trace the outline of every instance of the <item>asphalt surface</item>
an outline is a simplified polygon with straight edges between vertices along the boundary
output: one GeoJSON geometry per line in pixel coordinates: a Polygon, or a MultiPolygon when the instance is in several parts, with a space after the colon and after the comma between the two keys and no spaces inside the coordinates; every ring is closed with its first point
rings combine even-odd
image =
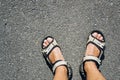
{"type": "Polygon", "coordinates": [[[90,32],[95,29],[100,30],[104,33],[106,39],[106,43],[105,58],[100,69],[103,75],[105,76],[107,80],[120,80],[120,25],[120,0],[0,0],[0,80],[52,80],[53,76],[51,72],[45,63],[41,53],[41,42],[43,38],[49,35],[55,37],[57,40],[62,49],[63,54],[66,60],[72,65],[73,71],[73,80],[81,80],[81,78],[79,74],[79,65],[85,51],[86,43],[89,32],[90,32]]]}

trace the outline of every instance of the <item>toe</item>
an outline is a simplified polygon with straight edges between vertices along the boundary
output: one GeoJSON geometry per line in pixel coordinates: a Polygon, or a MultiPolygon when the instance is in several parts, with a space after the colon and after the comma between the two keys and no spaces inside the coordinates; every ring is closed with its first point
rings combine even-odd
{"type": "Polygon", "coordinates": [[[51,38],[47,38],[47,40],[50,44],[51,43],[53,39],[51,38]]]}
{"type": "Polygon", "coordinates": [[[94,32],[92,35],[95,37],[99,36],[98,35],[98,33],[94,32]]]}
{"type": "Polygon", "coordinates": [[[44,40],[44,43],[48,45],[50,43],[46,40],[44,40]]]}
{"type": "Polygon", "coordinates": [[[103,39],[102,35],[96,32],[95,31],[92,35],[99,40],[103,41],[103,39]]]}
{"type": "Polygon", "coordinates": [[[43,48],[47,47],[47,44],[43,43],[43,48]]]}
{"type": "Polygon", "coordinates": [[[48,39],[44,40],[43,45],[44,48],[48,46],[52,41],[54,39],[50,38],[46,38],[48,39]]]}
{"type": "Polygon", "coordinates": [[[49,42],[46,40],[44,40],[43,46],[46,47],[48,46],[49,42]]]}
{"type": "Polygon", "coordinates": [[[98,34],[97,38],[100,39],[101,35],[102,34],[98,34]]]}
{"type": "Polygon", "coordinates": [[[103,38],[101,34],[98,34],[97,39],[102,40],[103,40],[103,38]]]}
{"type": "Polygon", "coordinates": [[[98,39],[102,41],[103,41],[103,37],[102,36],[98,39]]]}

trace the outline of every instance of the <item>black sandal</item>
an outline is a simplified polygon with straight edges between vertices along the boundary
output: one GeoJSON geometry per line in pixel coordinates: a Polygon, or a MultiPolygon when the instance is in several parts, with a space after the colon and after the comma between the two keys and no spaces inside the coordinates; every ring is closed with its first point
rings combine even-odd
{"type": "Polygon", "coordinates": [[[46,62],[46,63],[54,75],[55,73],[55,71],[57,67],[61,66],[65,66],[67,69],[68,80],[71,80],[72,78],[72,72],[73,74],[72,69],[70,65],[69,63],[68,65],[68,62],[61,60],[57,60],[53,65],[50,61],[49,56],[51,52],[54,48],[59,47],[60,48],[57,43],[55,39],[53,37],[49,36],[47,37],[44,39],[43,38],[42,45],[42,53],[44,58],[46,62]],[[53,39],[51,43],[46,47],[44,49],[43,44],[45,39],[46,40],[48,38],[52,38],[53,39]]]}
{"type": "Polygon", "coordinates": [[[88,38],[87,45],[86,46],[90,43],[94,44],[100,51],[100,53],[98,57],[92,56],[93,55],[85,56],[84,57],[81,64],[79,69],[81,69],[79,71],[82,78],[82,80],[86,80],[86,73],[84,69],[84,63],[87,61],[92,61],[96,63],[98,69],[100,65],[101,65],[102,61],[104,58],[105,42],[105,39],[103,34],[101,34],[103,33],[97,30],[93,30],[95,31],[92,31],[88,38]],[[102,35],[103,39],[103,41],[99,40],[93,36],[91,35],[95,32],[102,35]]]}

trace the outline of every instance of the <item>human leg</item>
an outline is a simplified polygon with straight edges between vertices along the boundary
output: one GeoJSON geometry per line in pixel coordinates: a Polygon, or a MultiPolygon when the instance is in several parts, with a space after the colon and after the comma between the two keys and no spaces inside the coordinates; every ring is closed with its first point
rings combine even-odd
{"type": "MultiPolygon", "coordinates": [[[[101,73],[97,67],[95,62],[91,61],[86,62],[88,61],[86,61],[84,64],[84,68],[86,72],[87,78],[87,80],[105,80],[105,78],[101,73]]],[[[86,53],[84,54],[89,55],[98,56],[100,52],[98,48],[92,44],[88,44],[86,51],[86,53]]],[[[97,37],[98,33],[97,35],[93,35],[97,37]]],[[[99,39],[100,39],[100,38],[99,37],[99,39]]],[[[101,39],[102,39],[102,38],[101,37],[101,39]]]]}
{"type": "MultiPolygon", "coordinates": [[[[53,80],[67,80],[71,78],[70,76],[72,75],[68,75],[71,73],[69,71],[71,70],[68,68],[68,64],[66,63],[61,51],[58,45],[54,46],[54,45],[52,45],[53,47],[47,56],[50,58],[48,58],[50,63],[52,66],[51,66],[53,69],[54,76],[53,80]],[[54,68],[54,67],[55,67],[55,71],[54,68]],[[56,66],[58,67],[56,67],[54,66],[56,66]]],[[[44,40],[42,44],[43,49],[49,47],[47,46],[52,46],[50,45],[54,43],[51,42],[53,42],[53,38],[49,37],[45,39],[44,40]]]]}
{"type": "MultiPolygon", "coordinates": [[[[97,63],[99,63],[99,60],[97,58],[102,55],[101,54],[100,48],[97,48],[99,47],[94,44],[90,42],[90,43],[87,44],[85,55],[85,59],[84,57],[85,60],[83,64],[84,71],[86,76],[84,77],[87,77],[83,79],[90,80],[105,80],[105,78],[101,73],[99,70],[97,65],[101,65],[97,63]]],[[[100,41],[104,41],[103,35],[100,34],[96,32],[95,32],[91,34],[93,35],[92,36],[96,39],[100,41]]]]}

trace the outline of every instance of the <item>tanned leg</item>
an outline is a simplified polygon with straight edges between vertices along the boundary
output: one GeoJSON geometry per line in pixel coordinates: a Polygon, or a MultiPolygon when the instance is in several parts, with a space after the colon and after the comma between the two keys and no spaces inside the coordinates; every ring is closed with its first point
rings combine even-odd
{"type": "MultiPolygon", "coordinates": [[[[87,76],[87,80],[107,80],[105,78],[98,69],[95,63],[96,62],[90,61],[86,61],[84,65],[84,68],[86,72],[87,76]]],[[[94,45],[90,43],[87,45],[87,46],[86,50],[85,55],[92,55],[98,57],[98,56],[100,53],[99,49],[94,45]]],[[[100,40],[103,40],[103,36],[102,38],[101,34],[99,34],[95,32],[95,33],[92,34],[93,36],[100,40]]]]}
{"type": "MultiPolygon", "coordinates": [[[[64,66],[60,66],[56,68],[55,74],[53,80],[68,80],[67,72],[67,68],[64,66]]],[[[64,60],[64,58],[61,51],[58,47],[57,47],[53,49],[49,56],[50,61],[53,63],[58,60],[64,60]]],[[[44,40],[43,46],[45,47],[49,45],[50,43],[51,41],[52,43],[52,38],[46,38],[48,39],[44,40]]]]}

